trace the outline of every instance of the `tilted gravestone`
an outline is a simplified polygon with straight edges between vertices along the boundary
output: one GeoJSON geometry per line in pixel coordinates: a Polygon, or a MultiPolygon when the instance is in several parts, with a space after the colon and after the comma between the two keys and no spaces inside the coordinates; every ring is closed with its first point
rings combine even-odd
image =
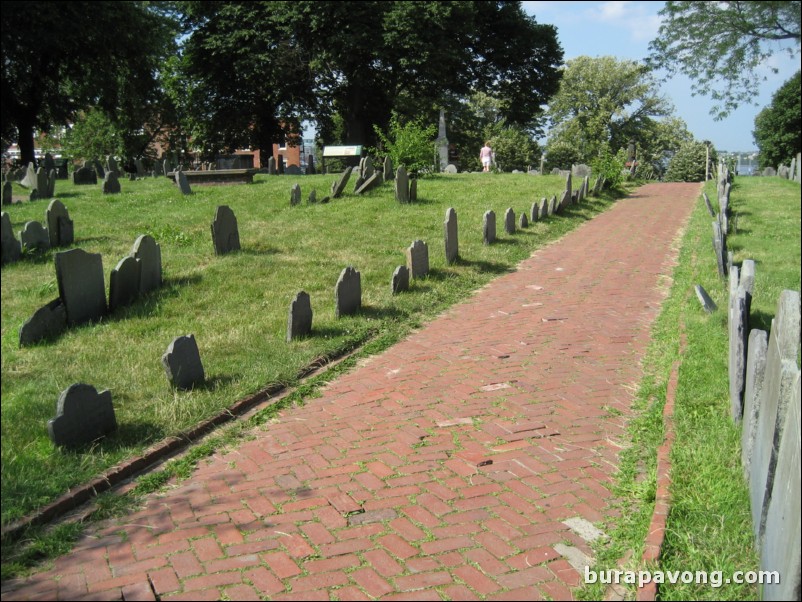
{"type": "Polygon", "coordinates": [[[19,332],[19,346],[22,347],[32,345],[40,341],[56,337],[66,330],[67,326],[66,310],[59,297],[35,311],[31,318],[24,322],[19,332]]]}
{"type": "Polygon", "coordinates": [[[29,250],[46,250],[50,248],[50,242],[47,229],[40,223],[35,221],[30,221],[25,223],[23,230],[20,233],[20,240],[23,248],[29,250]]]}
{"type": "Polygon", "coordinates": [[[712,313],[717,310],[717,306],[706,291],[701,285],[695,285],[695,291],[698,299],[702,305],[703,309],[708,313],[712,313]]]}
{"type": "Polygon", "coordinates": [[[569,207],[572,201],[571,192],[566,190],[562,194],[560,201],[555,208],[556,213],[562,213],[565,209],[569,207]]]}
{"type": "Polygon", "coordinates": [[[768,342],[768,337],[765,331],[757,329],[752,329],[749,334],[747,349],[747,364],[744,391],[744,403],[741,439],[742,446],[741,459],[745,481],[749,482],[753,448],[754,448],[760,409],[760,398],[764,383],[768,342]]]}
{"type": "Polygon", "coordinates": [[[73,181],[74,185],[92,185],[97,184],[97,173],[91,167],[83,166],[73,172],[73,181]]]}
{"type": "Polygon", "coordinates": [[[775,476],[772,471],[776,467],[779,443],[786,428],[786,416],[798,368],[796,364],[800,341],[800,296],[798,291],[785,290],[781,293],[771,330],[767,348],[766,369],[763,388],[761,393],[757,427],[751,462],[749,485],[755,542],[759,546],[763,540],[767,515],[772,493],[775,476]]]}
{"type": "Polygon", "coordinates": [[[362,185],[354,192],[359,195],[360,195],[374,188],[382,183],[383,179],[382,172],[376,171],[362,183],[362,185]]]}
{"type": "Polygon", "coordinates": [[[743,287],[738,287],[736,294],[729,307],[729,354],[728,363],[729,387],[732,419],[736,422],[741,422],[743,408],[743,393],[745,373],[747,339],[749,330],[749,303],[751,299],[747,299],[747,294],[743,287]]]}
{"type": "Polygon", "coordinates": [[[175,180],[182,194],[187,195],[193,194],[186,176],[183,170],[175,171],[175,180]]]}
{"type": "Polygon", "coordinates": [[[290,203],[291,206],[295,206],[300,204],[302,199],[301,190],[299,184],[295,183],[291,188],[290,203]]]}
{"type": "Polygon", "coordinates": [[[402,203],[406,203],[410,202],[410,198],[409,179],[406,170],[402,164],[396,169],[395,186],[395,197],[398,202],[402,203]]]}
{"type": "Polygon", "coordinates": [[[162,267],[160,246],[156,242],[150,235],[140,235],[136,240],[129,255],[141,261],[140,272],[140,294],[145,294],[151,291],[159,288],[162,284],[162,267]]]}
{"type": "Polygon", "coordinates": [[[491,209],[485,212],[483,219],[483,243],[486,245],[492,244],[496,239],[496,219],[495,214],[491,209]]]}
{"type": "Polygon", "coordinates": [[[555,214],[557,210],[557,205],[558,203],[556,195],[553,195],[549,201],[547,205],[547,215],[551,216],[555,214]]]}
{"type": "Polygon", "coordinates": [[[542,198],[538,205],[538,220],[544,219],[548,214],[548,201],[546,198],[542,198]]]}
{"type": "Polygon", "coordinates": [[[522,229],[528,228],[528,220],[527,216],[525,212],[522,212],[519,219],[519,227],[522,229]]]}
{"type": "Polygon", "coordinates": [[[399,264],[393,273],[391,281],[391,291],[394,296],[399,293],[409,289],[409,271],[407,267],[399,264]]]}
{"type": "Polygon", "coordinates": [[[161,360],[167,376],[168,382],[177,389],[188,390],[203,384],[205,377],[203,366],[200,359],[199,350],[193,334],[177,337],[171,342],[161,360]]]}
{"type": "Polygon", "coordinates": [[[708,211],[711,217],[715,217],[715,213],[710,200],[706,192],[703,192],[703,197],[708,211]]]}
{"type": "Polygon", "coordinates": [[[0,215],[0,253],[2,254],[0,260],[2,264],[11,263],[19,260],[21,256],[21,242],[14,236],[9,214],[3,211],[0,215]]]}
{"type": "Polygon", "coordinates": [[[422,278],[428,275],[429,271],[429,257],[427,244],[421,240],[415,240],[406,250],[406,264],[413,279],[422,278]]]}
{"type": "Polygon", "coordinates": [[[48,206],[45,216],[50,245],[52,247],[60,247],[72,245],[74,241],[74,225],[65,206],[57,199],[53,199],[48,206]]]}
{"type": "Polygon", "coordinates": [[[310,297],[305,291],[300,291],[296,295],[290,305],[288,316],[286,339],[289,342],[297,338],[309,335],[312,329],[313,312],[311,305],[310,297]]]}
{"type": "Polygon", "coordinates": [[[214,221],[211,225],[213,243],[216,255],[223,255],[230,252],[240,250],[240,243],[237,220],[232,210],[227,206],[223,205],[217,207],[214,221]]]}
{"type": "Polygon", "coordinates": [[[98,393],[94,386],[77,383],[70,386],[60,394],[57,404],[57,416],[48,422],[48,430],[51,439],[56,446],[63,447],[78,447],[92,442],[116,430],[117,426],[112,400],[111,392],[107,389],[98,393]]]}
{"type": "Polygon", "coordinates": [[[505,212],[504,222],[505,232],[510,235],[515,234],[516,230],[515,217],[515,213],[512,208],[508,208],[505,212]]]}
{"type": "Polygon", "coordinates": [[[347,184],[353,170],[353,166],[348,166],[339,179],[332,184],[331,193],[332,198],[339,198],[342,194],[347,184]]]}
{"type": "Polygon", "coordinates": [[[73,249],[55,254],[56,273],[60,297],[65,306],[68,325],[77,325],[98,319],[106,313],[106,303],[104,277],[101,254],[88,253],[81,249],[73,249]]]}
{"type": "Polygon", "coordinates": [[[13,188],[11,180],[6,180],[3,182],[2,203],[4,205],[8,205],[12,204],[13,196],[13,188]]]}
{"type": "Polygon", "coordinates": [[[121,192],[121,188],[116,172],[112,171],[108,171],[105,175],[102,190],[103,194],[116,194],[121,192]]]}
{"type": "Polygon", "coordinates": [[[458,239],[458,228],[457,215],[454,208],[448,208],[446,211],[444,225],[444,238],[446,263],[451,264],[455,262],[459,256],[458,239]]]}
{"type": "Polygon", "coordinates": [[[801,526],[800,499],[802,495],[802,487],[800,483],[800,431],[802,424],[800,402],[800,371],[797,370],[789,397],[790,401],[784,430],[778,446],[777,461],[773,488],[767,514],[763,547],[761,551],[760,571],[775,571],[784,577],[763,585],[762,600],[796,600],[800,598],[800,530],[801,526]]]}
{"type": "Polygon", "coordinates": [[[349,266],[342,270],[335,287],[335,316],[339,318],[340,316],[355,314],[361,309],[361,277],[360,272],[349,266]]]}
{"type": "Polygon", "coordinates": [[[110,274],[109,299],[109,310],[112,312],[121,307],[128,305],[134,301],[140,293],[140,286],[142,261],[134,257],[129,255],[120,260],[110,274]]]}

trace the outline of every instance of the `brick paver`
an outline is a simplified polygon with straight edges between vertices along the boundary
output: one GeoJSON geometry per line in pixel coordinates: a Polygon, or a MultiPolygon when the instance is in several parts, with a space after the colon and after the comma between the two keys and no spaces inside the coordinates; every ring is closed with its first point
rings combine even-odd
{"type": "Polygon", "coordinates": [[[650,328],[665,296],[680,233],[699,194],[699,184],[649,184],[520,264],[516,272],[503,276],[406,339],[327,386],[321,397],[284,412],[235,450],[220,453],[199,467],[195,476],[148,500],[145,508],[117,524],[98,526],[51,569],[4,586],[3,599],[188,599],[342,599],[505,599],[566,598],[582,577],[556,549],[569,543],[588,555],[591,550],[562,521],[575,516],[598,523],[612,497],[610,489],[650,328]]]}

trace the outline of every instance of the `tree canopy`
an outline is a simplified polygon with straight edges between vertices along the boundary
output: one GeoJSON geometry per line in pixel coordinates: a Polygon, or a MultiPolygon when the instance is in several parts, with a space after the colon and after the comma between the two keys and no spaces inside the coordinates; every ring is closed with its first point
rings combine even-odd
{"type": "Polygon", "coordinates": [[[776,168],[779,164],[788,162],[802,151],[802,102],[800,95],[802,80],[799,71],[790,79],[773,95],[771,104],[760,112],[755,119],[754,138],[760,152],[760,164],[762,168],[771,166],[776,168]]]}
{"type": "Polygon", "coordinates": [[[16,138],[24,162],[34,161],[33,131],[48,132],[51,127],[68,125],[79,111],[96,107],[131,130],[139,129],[159,111],[157,74],[162,61],[172,53],[175,32],[172,19],[152,2],[81,1],[60,3],[41,1],[10,1],[3,3],[2,17],[2,140],[6,145],[16,138]]]}
{"type": "Polygon", "coordinates": [[[761,0],[712,2],[688,1],[668,1],[659,13],[663,18],[657,38],[650,43],[649,63],[652,67],[665,69],[670,77],[679,71],[691,79],[694,93],[709,96],[717,103],[710,112],[718,119],[725,117],[740,105],[755,99],[763,79],[757,70],[768,58],[781,51],[780,43],[785,42],[787,51],[792,55],[799,52],[802,2],[761,0]]]}
{"type": "Polygon", "coordinates": [[[435,124],[440,107],[451,113],[472,90],[492,91],[503,100],[503,117],[513,124],[533,126],[544,105],[557,89],[562,52],[553,26],[539,24],[523,12],[519,2],[420,2],[396,1],[325,2],[303,1],[291,2],[179,2],[188,19],[189,36],[185,44],[182,67],[193,108],[197,107],[194,130],[209,149],[235,145],[246,139],[261,147],[282,137],[286,128],[304,118],[316,120],[320,137],[326,142],[371,144],[376,142],[374,126],[386,131],[393,111],[404,121],[424,118],[435,124]]]}

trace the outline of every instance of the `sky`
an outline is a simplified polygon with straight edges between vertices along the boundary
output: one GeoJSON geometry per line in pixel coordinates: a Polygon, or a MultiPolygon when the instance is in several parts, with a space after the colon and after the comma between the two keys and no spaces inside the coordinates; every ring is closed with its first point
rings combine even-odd
{"type": "MultiPolygon", "coordinates": [[[[660,24],[659,12],[666,3],[646,1],[612,1],[604,2],[582,1],[523,1],[522,5],[526,13],[535,17],[538,23],[555,25],[564,53],[564,61],[581,56],[613,56],[619,59],[642,61],[649,55],[648,43],[656,37],[660,24]]],[[[772,101],[772,96],[800,67],[800,54],[792,58],[785,52],[777,52],[769,61],[780,72],[773,75],[768,65],[761,68],[767,80],[763,83],[761,93],[755,101],[758,106],[742,106],[723,120],[715,121],[709,112],[714,103],[709,97],[691,95],[691,81],[680,74],[661,85],[661,91],[674,105],[676,115],[684,120],[694,137],[699,140],[710,140],[718,151],[732,151],[748,152],[756,149],[752,134],[755,116],[772,101]]]]}

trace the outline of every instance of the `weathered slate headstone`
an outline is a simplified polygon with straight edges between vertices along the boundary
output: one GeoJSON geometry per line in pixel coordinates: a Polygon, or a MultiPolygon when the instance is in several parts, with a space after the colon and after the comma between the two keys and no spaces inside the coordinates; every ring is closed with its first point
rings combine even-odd
{"type": "Polygon", "coordinates": [[[593,193],[592,191],[593,196],[598,196],[600,193],[602,189],[603,183],[603,178],[600,176],[596,178],[593,188],[593,193]]]}
{"type": "Polygon", "coordinates": [[[335,287],[335,316],[338,317],[357,313],[361,307],[361,274],[350,265],[342,270],[335,287]]]}
{"type": "Polygon", "coordinates": [[[562,213],[566,208],[570,206],[572,199],[571,192],[567,190],[562,193],[562,196],[558,204],[556,205],[555,210],[558,213],[562,213]]]}
{"type": "Polygon", "coordinates": [[[529,225],[527,216],[525,212],[520,213],[519,222],[519,227],[522,229],[528,228],[528,224],[529,225]]]}
{"type": "Polygon", "coordinates": [[[65,206],[57,199],[53,199],[48,206],[45,216],[50,245],[52,247],[59,247],[68,246],[72,244],[74,240],[74,225],[65,206]]]}
{"type": "Polygon", "coordinates": [[[120,171],[117,164],[115,159],[112,155],[106,155],[106,169],[107,173],[112,171],[119,179],[120,171]]]}
{"type": "Polygon", "coordinates": [[[14,236],[9,214],[3,211],[0,215],[1,228],[0,229],[0,253],[2,253],[0,260],[3,264],[8,263],[12,263],[19,260],[21,256],[21,242],[14,236]]]}
{"type": "Polygon", "coordinates": [[[90,167],[94,169],[98,178],[105,178],[105,171],[100,162],[97,158],[93,158],[90,163],[90,167]]]}
{"type": "Polygon", "coordinates": [[[395,186],[395,197],[398,202],[402,203],[406,203],[410,202],[409,187],[409,180],[407,172],[403,165],[401,165],[396,169],[395,186]]]}
{"type": "Polygon", "coordinates": [[[793,385],[798,369],[796,362],[800,341],[800,294],[795,291],[786,290],[781,293],[768,342],[766,368],[758,418],[758,423],[753,450],[749,487],[751,500],[752,520],[757,548],[762,544],[767,514],[774,483],[774,471],[777,462],[778,446],[785,430],[786,416],[793,385]]]}
{"type": "Polygon", "coordinates": [[[60,394],[57,404],[57,416],[48,422],[48,429],[51,440],[57,447],[78,447],[92,442],[116,430],[117,425],[113,407],[111,393],[108,389],[98,393],[94,386],[78,383],[70,386],[60,394]]]}
{"type": "Polygon", "coordinates": [[[142,263],[141,260],[129,255],[120,260],[110,274],[109,299],[109,310],[112,312],[119,308],[127,305],[133,302],[138,296],[140,292],[141,267],[142,263]]]}
{"type": "Polygon", "coordinates": [[[409,183],[409,202],[413,202],[417,201],[417,185],[418,179],[411,179],[409,183]]]}
{"type": "Polygon", "coordinates": [[[121,192],[121,188],[116,172],[111,170],[106,172],[103,183],[103,187],[102,190],[103,194],[116,194],[121,192]]]}
{"type": "Polygon", "coordinates": [[[55,183],[57,178],[57,174],[55,169],[53,169],[48,172],[47,185],[47,190],[45,198],[52,198],[55,193],[55,183]]]}
{"type": "Polygon", "coordinates": [[[284,175],[286,166],[285,164],[285,160],[284,156],[279,154],[277,158],[277,169],[278,175],[284,175]]]}
{"type": "Polygon", "coordinates": [[[20,239],[22,248],[29,250],[46,250],[50,248],[50,243],[47,229],[41,223],[34,221],[25,222],[24,229],[20,232],[20,239]]]}
{"type": "Polygon", "coordinates": [[[391,289],[393,296],[409,289],[409,271],[407,267],[399,264],[393,273],[391,281],[391,289]]]}
{"type": "Polygon", "coordinates": [[[558,203],[557,196],[553,195],[549,201],[548,206],[548,212],[547,210],[548,215],[553,215],[557,213],[558,207],[558,203]]]}
{"type": "Polygon", "coordinates": [[[364,180],[364,181],[359,188],[355,190],[355,194],[360,195],[374,188],[382,183],[382,172],[375,171],[371,176],[364,180]]]}
{"type": "Polygon", "coordinates": [[[44,168],[40,166],[36,172],[37,184],[36,189],[38,194],[38,198],[47,198],[49,187],[47,173],[44,168]]]}
{"type": "Polygon", "coordinates": [[[429,261],[428,246],[424,241],[416,240],[406,249],[406,264],[413,279],[421,278],[427,276],[429,272],[429,261]]]}
{"type": "Polygon", "coordinates": [[[749,334],[747,350],[747,365],[744,392],[744,404],[741,439],[742,445],[741,459],[743,471],[746,482],[750,481],[750,471],[760,409],[760,400],[763,387],[766,368],[766,360],[768,340],[767,334],[764,330],[754,329],[749,334]]]}
{"type": "Polygon", "coordinates": [[[312,154],[308,154],[307,158],[306,175],[316,175],[316,169],[314,160],[314,156],[312,154]]]}
{"type": "Polygon", "coordinates": [[[700,285],[695,285],[695,291],[698,299],[702,305],[703,309],[708,313],[712,313],[717,310],[717,306],[713,300],[710,297],[704,288],[700,285]]]}
{"type": "Polygon", "coordinates": [[[802,425],[800,417],[802,413],[800,406],[800,371],[797,370],[789,400],[786,422],[779,444],[773,490],[767,512],[763,547],[761,551],[760,571],[776,571],[782,578],[763,585],[762,600],[798,600],[800,596],[800,569],[802,565],[800,555],[802,541],[801,532],[802,512],[800,506],[802,495],[802,487],[800,483],[800,429],[802,425]]]}
{"type": "Polygon", "coordinates": [[[367,180],[373,175],[375,171],[372,158],[370,156],[366,156],[360,163],[360,175],[363,180],[367,180]]]}
{"type": "Polygon", "coordinates": [[[725,278],[727,277],[726,264],[726,246],[721,229],[721,224],[717,221],[712,221],[713,233],[713,246],[716,256],[718,272],[720,277],[725,278]]]}
{"type": "Polygon", "coordinates": [[[277,170],[275,158],[272,155],[268,160],[268,171],[269,175],[277,175],[277,170]]]}
{"type": "Polygon", "coordinates": [[[347,184],[353,170],[352,166],[346,167],[346,169],[338,180],[333,183],[331,193],[332,198],[339,198],[342,194],[347,184]]]}
{"type": "MultiPolygon", "coordinates": [[[[146,175],[146,171],[143,163],[141,159],[137,158],[134,163],[136,170],[136,174],[138,178],[144,178],[146,175]]],[[[103,176],[104,175],[99,172],[99,175],[103,176]]]]}
{"type": "Polygon", "coordinates": [[[291,187],[290,204],[291,206],[295,206],[300,204],[302,199],[300,185],[296,183],[291,187]]]}
{"type": "Polygon", "coordinates": [[[73,181],[74,185],[92,185],[97,184],[97,174],[91,167],[83,166],[73,172],[73,181]]]}
{"type": "Polygon", "coordinates": [[[162,267],[160,246],[156,242],[150,235],[141,235],[136,240],[129,255],[140,261],[140,285],[139,294],[145,294],[162,286],[162,267]]]}
{"type": "Polygon", "coordinates": [[[746,362],[746,347],[749,328],[749,306],[745,290],[739,286],[729,309],[729,356],[728,363],[729,385],[731,408],[731,417],[736,423],[741,421],[743,410],[743,396],[746,362]]]}
{"type": "Polygon", "coordinates": [[[2,199],[2,205],[8,205],[12,204],[13,196],[13,188],[11,180],[5,180],[3,184],[2,199]]]}
{"type": "Polygon", "coordinates": [[[186,176],[182,169],[175,172],[175,181],[179,188],[182,194],[187,195],[193,194],[186,176]]]}
{"type": "Polygon", "coordinates": [[[211,226],[212,236],[214,248],[217,255],[223,255],[230,252],[240,250],[240,243],[237,220],[232,210],[227,206],[223,205],[217,207],[214,220],[211,226]]]}
{"type": "Polygon", "coordinates": [[[483,243],[487,245],[492,244],[496,238],[496,221],[495,214],[491,209],[485,212],[483,219],[483,243]]]}
{"type": "Polygon", "coordinates": [[[512,208],[508,208],[505,212],[505,216],[504,220],[505,226],[505,232],[510,235],[515,234],[516,230],[515,217],[515,213],[512,208]]]}
{"type": "Polygon", "coordinates": [[[316,191],[314,188],[310,193],[308,197],[307,202],[309,204],[316,204],[317,201],[316,196],[316,191]]]}
{"type": "Polygon", "coordinates": [[[170,165],[169,159],[165,158],[162,164],[164,176],[168,176],[171,170],[170,165]]]}
{"type": "Polygon", "coordinates": [[[28,165],[23,178],[19,183],[22,186],[30,190],[36,190],[38,183],[38,181],[35,168],[33,163],[31,161],[28,165]]]}
{"type": "Polygon", "coordinates": [[[54,158],[52,154],[48,152],[49,153],[45,153],[44,159],[42,165],[44,168],[45,172],[49,174],[50,171],[56,169],[56,166],[54,158]]]}
{"type": "Polygon", "coordinates": [[[389,155],[385,157],[383,164],[383,177],[384,181],[392,181],[395,176],[392,160],[389,155]]]}
{"type": "Polygon", "coordinates": [[[285,171],[286,175],[302,175],[302,172],[299,165],[291,164],[285,168],[285,171]]]}
{"type": "Polygon", "coordinates": [[[532,203],[530,210],[530,219],[533,224],[538,221],[540,217],[539,210],[539,205],[537,201],[532,203]]]}
{"type": "Polygon", "coordinates": [[[177,337],[171,342],[161,360],[167,376],[168,382],[177,389],[188,390],[203,384],[205,377],[197,343],[193,334],[177,337]]]}
{"type": "Polygon", "coordinates": [[[783,179],[788,179],[790,171],[788,167],[784,165],[780,165],[777,170],[777,176],[783,179]]]}
{"type": "Polygon", "coordinates": [[[549,215],[548,210],[548,201],[546,198],[542,198],[538,205],[538,220],[542,220],[549,215]]]}
{"type": "Polygon", "coordinates": [[[86,253],[83,249],[73,249],[55,254],[56,273],[60,297],[65,306],[68,325],[76,325],[98,319],[106,313],[106,303],[104,277],[101,254],[86,253]]]}
{"type": "Polygon", "coordinates": [[[458,228],[457,215],[454,208],[448,208],[446,211],[444,225],[444,238],[446,263],[451,264],[455,262],[459,256],[458,241],[458,228]]]}
{"type": "Polygon", "coordinates": [[[32,345],[40,341],[56,337],[66,330],[67,324],[66,311],[61,299],[57,298],[35,311],[32,317],[25,321],[19,331],[19,346],[22,347],[32,345]]]}
{"type": "Polygon", "coordinates": [[[294,339],[309,335],[312,329],[313,312],[311,306],[310,296],[305,291],[300,291],[296,295],[290,305],[288,316],[286,339],[288,343],[294,339]]]}

